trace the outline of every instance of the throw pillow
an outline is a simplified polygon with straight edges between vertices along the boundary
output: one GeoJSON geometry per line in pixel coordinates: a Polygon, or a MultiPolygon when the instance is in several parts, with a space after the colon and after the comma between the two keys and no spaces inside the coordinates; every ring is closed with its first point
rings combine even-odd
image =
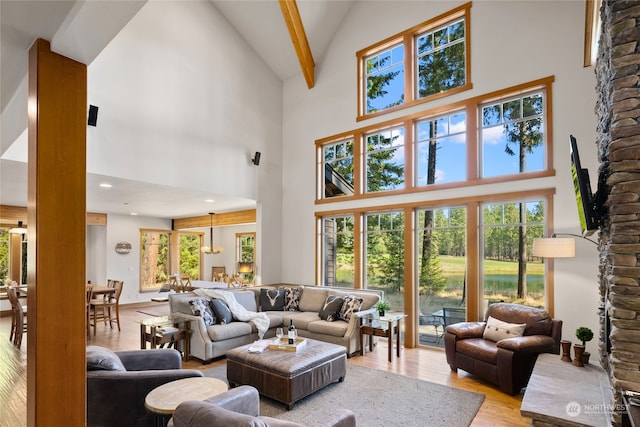
{"type": "Polygon", "coordinates": [[[202,317],[204,322],[207,327],[212,325],[216,323],[216,318],[213,313],[209,304],[208,300],[203,298],[196,298],[188,301],[190,307],[193,315],[197,316],[202,317]]]}
{"type": "Polygon", "coordinates": [[[219,299],[211,299],[211,306],[216,317],[219,321],[220,324],[227,324],[233,322],[233,316],[229,308],[225,302],[219,299]]]}
{"type": "Polygon", "coordinates": [[[299,311],[299,304],[301,293],[301,289],[297,287],[290,288],[285,288],[285,302],[284,311],[299,311]]]}
{"type": "Polygon", "coordinates": [[[90,345],[86,349],[87,370],[90,371],[98,370],[117,371],[127,371],[117,354],[111,350],[103,347],[90,345]]]}
{"type": "Polygon", "coordinates": [[[329,295],[326,299],[320,312],[319,313],[320,318],[327,321],[332,322],[339,319],[339,314],[344,301],[344,298],[334,295],[329,295]]]}
{"type": "Polygon", "coordinates": [[[483,338],[496,342],[497,342],[503,339],[518,337],[523,336],[526,324],[515,324],[504,322],[489,316],[487,322],[483,335],[483,338]]]}
{"type": "Polygon", "coordinates": [[[349,322],[352,315],[356,312],[360,311],[364,301],[363,299],[352,295],[347,295],[344,299],[342,306],[339,313],[339,317],[345,321],[349,322]]]}
{"type": "Polygon", "coordinates": [[[279,289],[271,288],[273,289],[262,288],[261,291],[259,300],[261,309],[261,311],[280,311],[284,310],[285,302],[285,294],[284,289],[279,289]]]}

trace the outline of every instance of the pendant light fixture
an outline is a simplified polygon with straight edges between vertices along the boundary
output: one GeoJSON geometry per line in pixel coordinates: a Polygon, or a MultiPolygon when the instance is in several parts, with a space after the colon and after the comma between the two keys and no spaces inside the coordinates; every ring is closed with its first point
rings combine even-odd
{"type": "Polygon", "coordinates": [[[214,246],[213,241],[213,215],[215,215],[215,213],[209,213],[210,217],[210,239],[209,246],[202,246],[201,251],[205,254],[217,254],[222,252],[223,248],[220,246],[214,246]]]}

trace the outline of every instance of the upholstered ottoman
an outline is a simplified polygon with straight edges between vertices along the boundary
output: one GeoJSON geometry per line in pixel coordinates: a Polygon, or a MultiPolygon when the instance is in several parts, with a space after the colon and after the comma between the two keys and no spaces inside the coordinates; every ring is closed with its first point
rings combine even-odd
{"type": "Polygon", "coordinates": [[[291,409],[295,402],[336,381],[342,382],[346,374],[346,350],[343,346],[307,339],[306,345],[294,352],[267,349],[260,353],[249,353],[248,348],[252,345],[247,345],[233,349],[227,352],[227,378],[231,387],[238,385],[250,385],[256,388],[260,394],[284,403],[287,409],[291,409]]]}

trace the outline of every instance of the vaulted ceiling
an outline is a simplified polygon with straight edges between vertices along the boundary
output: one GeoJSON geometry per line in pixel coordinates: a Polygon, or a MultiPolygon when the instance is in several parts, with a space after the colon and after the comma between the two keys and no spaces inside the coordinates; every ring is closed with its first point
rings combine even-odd
{"type": "MultiPolygon", "coordinates": [[[[26,206],[27,86],[28,50],[36,38],[43,38],[51,41],[52,50],[89,65],[94,61],[111,41],[146,4],[146,0],[116,1],[22,1],[0,0],[0,105],[2,112],[0,127],[0,204],[26,206]]],[[[229,1],[211,0],[214,6],[283,82],[304,74],[279,3],[275,0],[249,1],[229,1]]],[[[107,179],[108,175],[87,173],[87,209],[91,211],[124,214],[130,213],[123,200],[143,197],[148,209],[140,213],[170,218],[202,214],[202,200],[205,194],[186,188],[176,188],[122,179],[116,180],[118,185],[107,195],[98,188],[98,183],[107,179]]],[[[308,43],[317,69],[334,34],[352,5],[352,0],[298,0],[297,6],[308,43]]],[[[223,211],[250,208],[252,200],[216,196],[216,209],[223,211]]]]}

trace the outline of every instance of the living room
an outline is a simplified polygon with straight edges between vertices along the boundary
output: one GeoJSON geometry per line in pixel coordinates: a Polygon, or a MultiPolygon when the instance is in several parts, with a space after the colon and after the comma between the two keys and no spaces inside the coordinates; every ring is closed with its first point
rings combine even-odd
{"type": "MultiPolygon", "coordinates": [[[[261,283],[320,283],[317,220],[330,214],[403,206],[448,204],[482,195],[503,195],[552,189],[552,216],[546,220],[545,233],[581,233],[569,168],[568,135],[577,136],[584,166],[593,174],[598,170],[596,140],[596,82],[593,67],[584,67],[585,2],[474,2],[471,8],[470,89],[383,115],[358,121],[356,52],[465,4],[461,2],[356,2],[350,4],[323,53],[316,55],[315,85],[311,90],[300,72],[284,81],[266,65],[219,10],[217,2],[150,2],[144,5],[89,64],[88,102],[100,106],[98,127],[87,127],[87,171],[95,174],[254,200],[258,211],[256,226],[256,259],[261,283]],[[552,76],[553,104],[549,141],[553,141],[548,174],[529,179],[504,181],[337,201],[316,200],[317,184],[314,142],[389,120],[430,111],[552,76]],[[256,168],[248,159],[256,151],[262,152],[262,163],[256,168]],[[175,163],[175,169],[157,166],[175,163]]],[[[545,296],[555,318],[563,319],[566,337],[580,325],[599,331],[598,254],[592,244],[576,240],[576,257],[546,263],[547,282],[553,285],[545,296]]],[[[171,228],[170,217],[156,217],[149,213],[133,217],[109,213],[108,246],[100,269],[106,277],[128,268],[133,290],[139,275],[137,262],[116,266],[111,249],[114,239],[139,242],[139,228],[171,228]]],[[[27,126],[2,132],[3,159],[27,126]]],[[[133,292],[127,302],[148,301],[148,294],[133,292]]],[[[479,316],[480,303],[469,311],[471,318],[479,316]]],[[[416,346],[416,337],[404,339],[407,347],[416,346]]],[[[209,210],[205,207],[190,215],[203,215],[209,210]]],[[[417,325],[415,312],[408,322],[417,325]]],[[[3,92],[4,99],[14,96],[3,92]]]]}

